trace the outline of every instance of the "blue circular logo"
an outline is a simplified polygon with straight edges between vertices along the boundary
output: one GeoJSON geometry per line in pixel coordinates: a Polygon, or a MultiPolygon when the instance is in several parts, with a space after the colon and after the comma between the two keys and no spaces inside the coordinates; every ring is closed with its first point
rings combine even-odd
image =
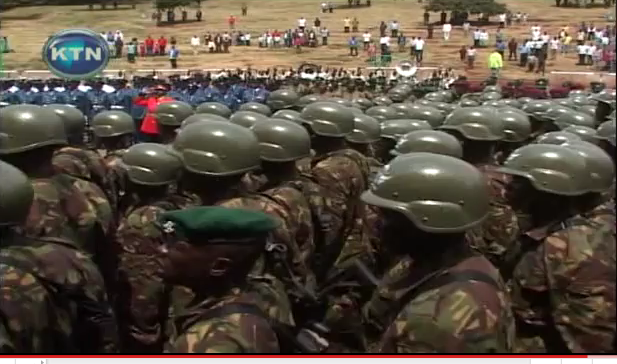
{"type": "Polygon", "coordinates": [[[109,61],[110,53],[107,41],[97,33],[86,29],[68,29],[56,33],[49,38],[44,45],[42,52],[43,61],[47,64],[49,70],[58,77],[72,79],[82,79],[98,75],[105,69],[109,61]]]}

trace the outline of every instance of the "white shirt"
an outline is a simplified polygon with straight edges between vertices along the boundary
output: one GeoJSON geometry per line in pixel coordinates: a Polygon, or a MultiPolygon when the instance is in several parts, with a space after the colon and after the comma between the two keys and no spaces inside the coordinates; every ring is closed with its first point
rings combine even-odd
{"type": "Polygon", "coordinates": [[[532,34],[532,38],[533,40],[537,40],[540,39],[541,35],[540,31],[539,30],[537,31],[533,31],[532,34]]]}
{"type": "Polygon", "coordinates": [[[588,50],[589,47],[587,45],[583,44],[578,46],[578,54],[581,55],[587,54],[588,50]]]}
{"type": "Polygon", "coordinates": [[[581,33],[580,31],[577,35],[577,40],[584,40],[585,38],[585,33],[581,31],[581,33]]]}
{"type": "Polygon", "coordinates": [[[479,31],[474,31],[473,38],[477,40],[479,40],[481,37],[481,32],[479,31]]]}
{"type": "Polygon", "coordinates": [[[364,33],[363,36],[363,41],[366,42],[370,42],[371,36],[371,34],[369,33],[364,33]]]}
{"type": "Polygon", "coordinates": [[[592,55],[594,54],[596,50],[596,46],[594,45],[590,45],[592,46],[588,46],[586,51],[587,51],[586,55],[592,55]]]}
{"type": "Polygon", "coordinates": [[[610,43],[610,38],[606,36],[603,36],[601,39],[602,46],[603,45],[609,45],[610,43]]]}
{"type": "Polygon", "coordinates": [[[414,50],[417,42],[417,39],[413,39],[411,40],[410,41],[410,46],[414,48],[414,50]]]}
{"type": "Polygon", "coordinates": [[[499,15],[499,21],[501,22],[505,22],[506,20],[506,14],[504,13],[500,14],[499,15]]]}
{"type": "Polygon", "coordinates": [[[560,42],[561,41],[557,40],[554,39],[550,41],[550,43],[551,49],[559,49],[559,46],[560,42]]]}
{"type": "Polygon", "coordinates": [[[200,44],[200,38],[195,36],[191,38],[191,45],[194,46],[199,46],[200,44]]]}
{"type": "Polygon", "coordinates": [[[477,50],[475,49],[467,49],[467,55],[468,57],[472,57],[476,55],[477,50]]]}
{"type": "Polygon", "coordinates": [[[416,39],[415,49],[419,51],[423,49],[425,41],[422,39],[418,39],[417,41],[416,39]]]}
{"type": "Polygon", "coordinates": [[[550,41],[550,35],[547,34],[543,34],[541,38],[544,43],[546,43],[550,41]]]}
{"type": "Polygon", "coordinates": [[[389,45],[390,41],[390,37],[386,36],[380,38],[380,44],[385,45],[383,44],[388,45],[389,45]]]}
{"type": "Polygon", "coordinates": [[[298,19],[298,26],[301,27],[305,27],[306,25],[306,19],[302,18],[298,19]]]}
{"type": "Polygon", "coordinates": [[[480,39],[483,40],[488,40],[489,38],[489,34],[487,32],[484,32],[480,33],[480,39]]]}
{"type": "Polygon", "coordinates": [[[541,27],[539,26],[532,26],[531,28],[531,32],[533,33],[538,32],[538,34],[541,30],[541,27]]]}
{"type": "Polygon", "coordinates": [[[452,28],[451,24],[447,23],[446,22],[443,26],[443,32],[450,32],[452,28]]]}
{"type": "Polygon", "coordinates": [[[396,30],[400,29],[399,28],[399,23],[395,21],[396,22],[392,22],[391,25],[391,29],[396,30]]]}

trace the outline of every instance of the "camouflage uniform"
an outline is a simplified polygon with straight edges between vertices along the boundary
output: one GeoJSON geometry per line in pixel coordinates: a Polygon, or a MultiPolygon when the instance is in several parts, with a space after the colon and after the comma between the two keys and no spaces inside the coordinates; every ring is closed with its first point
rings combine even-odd
{"type": "Polygon", "coordinates": [[[52,239],[36,239],[24,237],[14,228],[27,218],[35,193],[26,176],[13,166],[0,161],[0,173],[4,180],[0,188],[0,231],[3,237],[0,246],[0,338],[0,352],[9,353],[23,352],[36,353],[54,352],[59,353],[93,352],[102,353],[114,353],[117,348],[117,334],[112,310],[107,301],[103,279],[93,262],[70,241],[56,241],[52,239]]]}
{"type": "MultiPolygon", "coordinates": [[[[247,290],[247,288],[227,281],[227,276],[215,278],[224,289],[220,294],[214,295],[206,293],[212,291],[213,277],[206,277],[206,282],[193,282],[196,295],[190,307],[174,317],[171,338],[164,352],[174,353],[279,353],[279,342],[268,317],[261,309],[262,302],[259,296],[247,290]],[[203,293],[198,292],[202,289],[203,293]]],[[[202,229],[207,235],[215,239],[220,246],[227,244],[215,238],[220,235],[223,240],[231,230],[236,237],[243,233],[246,237],[263,238],[246,242],[235,242],[235,244],[244,245],[246,250],[251,244],[255,250],[266,246],[266,239],[264,235],[276,227],[276,222],[266,214],[244,210],[209,207],[201,207],[164,214],[164,218],[171,219],[170,215],[175,214],[176,218],[170,221],[193,220],[191,229],[202,229]],[[247,216],[256,224],[242,225],[247,216]],[[234,218],[238,218],[237,226],[232,226],[234,218]],[[219,218],[227,220],[213,222],[219,218]],[[196,216],[205,211],[206,215],[196,216]],[[223,210],[232,211],[228,213],[223,210]]],[[[207,239],[193,242],[191,231],[185,228],[182,235],[188,244],[209,245],[207,239]]],[[[168,230],[167,223],[163,219],[163,227],[168,230]]],[[[234,244],[232,239],[228,244],[234,244]]],[[[241,260],[244,265],[248,263],[241,260]]]]}
{"type": "MultiPolygon", "coordinates": [[[[518,241],[520,259],[516,262],[512,277],[512,291],[513,307],[517,320],[517,352],[614,352],[615,324],[615,227],[571,212],[573,206],[564,206],[559,210],[552,210],[552,222],[532,226],[518,241]]],[[[530,145],[517,149],[505,162],[502,171],[525,178],[535,190],[560,198],[563,204],[573,202],[574,198],[586,196],[598,186],[592,177],[589,159],[575,148],[550,145],[530,145]],[[545,182],[540,180],[541,176],[535,174],[538,169],[560,178],[545,182]]],[[[545,203],[540,194],[525,212],[533,214],[545,203]]],[[[512,199],[524,199],[523,190],[513,195],[512,199]]]]}
{"type": "MultiPolygon", "coordinates": [[[[400,231],[408,220],[409,229],[419,230],[428,241],[398,241],[402,249],[413,253],[406,253],[388,272],[364,312],[367,322],[375,328],[377,334],[386,327],[382,339],[371,350],[379,353],[460,352],[486,353],[495,352],[509,352],[512,348],[514,336],[514,324],[505,285],[498,272],[485,258],[470,251],[465,243],[464,232],[482,222],[489,210],[489,197],[481,173],[469,164],[452,157],[428,153],[413,153],[395,158],[362,197],[365,202],[383,209],[397,211],[400,216],[390,228],[400,231]],[[459,235],[460,242],[440,245],[440,234],[459,235]],[[464,206],[465,212],[458,210],[440,215],[452,201],[464,206]],[[444,207],[437,210],[422,207],[425,199],[444,207]],[[419,172],[429,168],[438,170],[442,173],[426,174],[419,172]],[[434,248],[420,249],[423,244],[434,248]],[[447,192],[443,191],[446,186],[451,189],[447,192]],[[456,182],[464,180],[465,184],[456,182]]],[[[398,236],[389,235],[384,244],[394,244],[388,239],[404,239],[398,236]]],[[[388,215],[387,220],[395,216],[388,215]]]]}

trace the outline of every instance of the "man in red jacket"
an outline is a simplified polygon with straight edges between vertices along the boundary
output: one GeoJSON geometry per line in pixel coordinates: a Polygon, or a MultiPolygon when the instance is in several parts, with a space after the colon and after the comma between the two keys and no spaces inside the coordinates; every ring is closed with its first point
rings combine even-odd
{"type": "Polygon", "coordinates": [[[134,100],[134,104],[137,105],[147,107],[147,113],[140,127],[140,131],[145,142],[156,142],[159,137],[159,132],[158,123],[155,114],[156,109],[158,105],[166,102],[170,102],[174,100],[173,98],[166,96],[167,88],[162,85],[156,86],[152,92],[148,94],[142,93],[134,100]]]}
{"type": "Polygon", "coordinates": [[[167,39],[163,36],[162,36],[158,39],[159,51],[160,51],[159,55],[165,55],[166,53],[167,39]]]}
{"type": "Polygon", "coordinates": [[[148,56],[152,56],[153,55],[154,43],[154,39],[151,38],[151,36],[149,36],[145,39],[146,51],[148,56]]]}

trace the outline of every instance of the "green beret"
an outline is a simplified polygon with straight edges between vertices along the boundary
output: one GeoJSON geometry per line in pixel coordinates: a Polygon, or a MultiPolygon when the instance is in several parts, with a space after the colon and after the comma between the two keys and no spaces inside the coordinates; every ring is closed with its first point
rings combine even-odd
{"type": "Polygon", "coordinates": [[[197,244],[211,244],[222,243],[226,240],[253,240],[249,238],[260,238],[277,228],[278,224],[276,220],[269,215],[263,212],[245,209],[220,207],[216,206],[206,206],[172,211],[161,214],[160,224],[164,232],[185,239],[190,243],[197,244]]]}

